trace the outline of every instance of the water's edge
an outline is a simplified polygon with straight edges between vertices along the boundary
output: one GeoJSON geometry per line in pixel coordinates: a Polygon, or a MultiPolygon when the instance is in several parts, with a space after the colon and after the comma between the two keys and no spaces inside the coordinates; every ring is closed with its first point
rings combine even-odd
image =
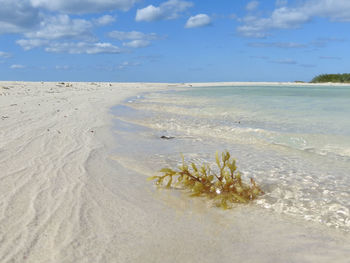
{"type": "Polygon", "coordinates": [[[215,110],[211,112],[212,116],[202,114],[214,105],[207,106],[199,103],[191,97],[184,103],[183,91],[174,90],[165,92],[147,93],[129,99],[122,105],[116,106],[113,110],[119,131],[129,134],[133,132],[136,146],[148,150],[139,155],[140,163],[145,156],[155,169],[164,166],[172,166],[177,165],[181,152],[187,158],[199,162],[212,162],[215,151],[228,150],[237,158],[240,169],[248,176],[254,177],[263,187],[267,194],[255,203],[259,206],[283,214],[309,221],[317,222],[332,228],[338,228],[346,232],[350,230],[349,210],[350,206],[349,179],[349,161],[346,156],[318,153],[309,148],[301,149],[273,142],[258,143],[250,137],[247,132],[237,131],[241,123],[232,123],[237,127],[228,131],[225,115],[215,115],[215,110]],[[163,135],[172,135],[175,139],[160,143],[151,142],[152,147],[138,138],[157,141],[163,135]],[[217,119],[216,126],[210,125],[211,119],[217,119]],[[220,124],[220,118],[225,122],[220,124]],[[186,111],[189,107],[192,112],[186,111]],[[175,106],[178,111],[173,111],[175,106]],[[248,142],[244,138],[250,138],[248,142]]]}

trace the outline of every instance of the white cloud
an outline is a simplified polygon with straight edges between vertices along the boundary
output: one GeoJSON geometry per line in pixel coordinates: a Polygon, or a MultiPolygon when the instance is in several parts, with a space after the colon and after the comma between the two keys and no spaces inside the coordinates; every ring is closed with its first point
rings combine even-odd
{"type": "Polygon", "coordinates": [[[36,30],[32,30],[24,34],[27,39],[21,39],[15,42],[25,50],[30,50],[34,48],[44,48],[45,51],[50,52],[62,53],[79,54],[119,53],[121,53],[121,49],[118,47],[109,43],[101,43],[97,41],[92,32],[94,26],[105,24],[111,22],[114,18],[108,15],[100,17],[99,19],[90,21],[83,19],[72,19],[67,15],[62,14],[55,16],[45,16],[36,30]]]}
{"type": "Polygon", "coordinates": [[[103,43],[99,42],[97,43],[81,42],[75,43],[77,42],[52,42],[44,49],[48,52],[60,53],[79,54],[98,54],[105,53],[114,54],[118,54],[122,52],[120,48],[111,44],[112,43],[103,43]]]}
{"type": "Polygon", "coordinates": [[[251,11],[252,11],[258,8],[259,4],[259,2],[257,1],[253,1],[249,2],[246,6],[246,10],[251,11]]]}
{"type": "MultiPolygon", "coordinates": [[[[115,17],[108,15],[104,15],[96,19],[91,19],[91,21],[80,19],[70,19],[70,24],[63,20],[62,18],[67,16],[68,13],[85,13],[90,10],[93,13],[98,13],[107,10],[109,11],[118,8],[125,9],[132,6],[136,2],[140,0],[101,0],[97,1],[89,0],[0,0],[0,34],[13,33],[26,33],[41,30],[48,31],[45,26],[49,26],[53,27],[57,22],[60,26],[65,26],[62,23],[66,22],[67,30],[71,29],[76,30],[76,26],[82,26],[80,22],[85,21],[85,27],[86,24],[98,26],[103,26],[111,23],[115,21],[115,17]],[[44,8],[54,11],[55,12],[48,12],[44,8]],[[56,11],[61,15],[57,15],[56,11]]],[[[62,29],[57,30],[62,31],[62,29]]]]}
{"type": "Polygon", "coordinates": [[[91,31],[93,27],[92,23],[86,20],[82,19],[72,19],[67,15],[57,15],[59,16],[46,17],[40,24],[39,29],[29,32],[25,34],[26,37],[32,39],[93,39],[92,33],[91,31]]]}
{"type": "Polygon", "coordinates": [[[307,13],[311,16],[318,16],[328,18],[332,21],[350,22],[350,1],[346,0],[309,0],[301,8],[305,13],[307,13]]]}
{"type": "Polygon", "coordinates": [[[28,1],[18,0],[0,0],[0,6],[1,4],[0,13],[0,34],[9,33],[19,33],[24,32],[32,28],[40,22],[40,18],[39,11],[31,6],[28,1]]]}
{"type": "Polygon", "coordinates": [[[110,43],[96,42],[83,42],[85,41],[77,42],[57,41],[37,39],[22,39],[15,42],[18,44],[25,50],[30,50],[30,49],[42,47],[45,51],[49,52],[58,53],[81,54],[98,54],[103,53],[118,54],[122,52],[120,48],[110,43]]]}
{"type": "Polygon", "coordinates": [[[12,69],[22,69],[26,67],[26,66],[19,64],[14,64],[9,67],[12,69]]]}
{"type": "Polygon", "coordinates": [[[204,14],[197,14],[199,15],[191,16],[187,21],[185,27],[187,28],[191,28],[202,27],[207,26],[211,24],[211,19],[208,15],[204,14]]]}
{"type": "Polygon", "coordinates": [[[309,15],[301,10],[297,9],[292,9],[284,7],[280,7],[282,8],[277,9],[272,13],[271,20],[271,26],[273,27],[285,29],[288,28],[294,28],[298,27],[302,24],[310,20],[310,15],[309,15]]]}
{"type": "Polygon", "coordinates": [[[150,5],[142,9],[138,9],[137,11],[135,20],[138,21],[144,21],[151,22],[149,21],[159,20],[163,18],[163,13],[160,7],[156,7],[152,5],[150,5]]]}
{"type": "Polygon", "coordinates": [[[94,19],[94,23],[99,26],[104,26],[112,23],[116,21],[116,18],[113,16],[109,15],[106,15],[102,16],[96,19],[94,19]]]}
{"type": "Polygon", "coordinates": [[[21,40],[17,40],[16,43],[21,46],[24,50],[32,50],[30,49],[41,47],[49,44],[50,42],[51,41],[40,39],[19,39],[21,40]]]}
{"type": "MultiPolygon", "coordinates": [[[[116,20],[115,16],[105,14],[96,18],[72,18],[67,13],[74,13],[79,14],[91,12],[96,13],[106,10],[120,9],[127,10],[140,0],[57,0],[53,1],[45,0],[0,0],[0,34],[17,33],[23,37],[15,42],[25,50],[30,50],[36,48],[41,48],[48,52],[58,52],[74,54],[88,54],[111,53],[116,54],[122,52],[121,48],[110,43],[99,42],[93,31],[96,27],[108,25],[116,20]]],[[[146,46],[145,39],[144,42],[130,43],[124,44],[131,46],[146,46]]],[[[0,52],[0,58],[7,56],[5,52],[0,52]]],[[[150,41],[154,35],[148,35],[146,40],[150,41]]]]}
{"type": "Polygon", "coordinates": [[[123,46],[134,48],[141,48],[149,46],[151,43],[150,41],[141,39],[136,39],[138,40],[133,40],[129,42],[125,42],[124,41],[123,46]]]}
{"type": "MultiPolygon", "coordinates": [[[[78,9],[84,12],[84,8],[89,5],[98,6],[103,6],[107,4],[120,4],[123,2],[136,2],[136,0],[131,1],[127,0],[123,1],[104,0],[100,1],[82,0],[71,0],[67,1],[57,0],[53,1],[39,0],[0,0],[0,34],[13,33],[18,33],[25,34],[29,37],[44,38],[57,38],[67,36],[78,35],[85,36],[90,34],[89,30],[94,26],[104,26],[115,21],[115,17],[108,15],[104,15],[98,18],[89,20],[81,19],[71,19],[67,14],[67,12],[58,8],[53,11],[62,11],[58,13],[48,13],[40,6],[42,5],[59,6],[67,4],[78,5],[78,4],[82,7],[78,9]]],[[[91,9],[93,13],[99,12],[99,8],[91,9]]]]}
{"type": "Polygon", "coordinates": [[[87,13],[97,13],[105,11],[109,11],[118,9],[126,11],[130,9],[138,0],[79,0],[30,0],[30,1],[34,7],[43,8],[47,9],[51,11],[55,11],[78,14],[87,13]]]}
{"type": "Polygon", "coordinates": [[[0,51],[0,58],[7,58],[11,57],[11,54],[6,52],[0,51]]]}
{"type": "Polygon", "coordinates": [[[263,37],[267,36],[270,30],[279,29],[290,29],[297,28],[316,17],[320,17],[327,18],[333,21],[350,22],[350,1],[346,0],[307,0],[301,5],[294,7],[284,6],[288,3],[284,1],[276,1],[277,8],[273,11],[269,17],[247,16],[241,20],[244,24],[236,28],[238,32],[247,37],[263,37]]]}
{"type": "Polygon", "coordinates": [[[163,3],[159,6],[158,7],[151,5],[148,6],[142,9],[138,9],[136,15],[135,20],[138,21],[147,21],[147,22],[159,20],[166,20],[175,19],[179,17],[180,13],[185,11],[189,8],[193,6],[193,3],[185,1],[177,0],[170,0],[168,1],[163,3]]]}
{"type": "Polygon", "coordinates": [[[267,18],[261,18],[253,16],[248,16],[243,19],[244,25],[237,27],[238,32],[247,37],[264,37],[268,35],[268,31],[272,29],[285,29],[296,28],[300,26],[306,22],[310,20],[310,16],[309,16],[302,12],[297,9],[289,9],[285,7],[281,7],[273,11],[271,17],[267,18]]]}
{"type": "Polygon", "coordinates": [[[146,34],[141,32],[135,31],[126,32],[120,31],[113,31],[108,34],[109,37],[116,39],[120,41],[126,41],[128,42],[123,42],[123,46],[128,47],[135,48],[139,48],[146,47],[150,45],[152,40],[156,40],[161,39],[161,37],[154,33],[146,34]]]}

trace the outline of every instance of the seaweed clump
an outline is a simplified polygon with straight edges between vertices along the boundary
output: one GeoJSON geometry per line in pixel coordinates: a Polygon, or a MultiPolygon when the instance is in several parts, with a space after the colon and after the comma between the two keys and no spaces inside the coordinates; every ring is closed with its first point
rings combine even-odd
{"type": "Polygon", "coordinates": [[[219,171],[215,172],[211,170],[208,164],[202,164],[199,168],[195,163],[191,162],[190,165],[186,164],[182,155],[182,164],[177,171],[169,168],[164,168],[159,171],[163,175],[149,177],[148,180],[156,180],[156,185],[168,188],[175,187],[181,187],[189,191],[191,196],[204,196],[208,198],[213,199],[216,206],[226,209],[231,208],[233,203],[247,203],[257,198],[258,196],[264,193],[256,183],[253,178],[250,178],[250,184],[243,182],[241,173],[237,169],[235,159],[231,158],[230,153],[227,151],[223,152],[220,160],[218,152],[216,155],[216,163],[219,171]]]}

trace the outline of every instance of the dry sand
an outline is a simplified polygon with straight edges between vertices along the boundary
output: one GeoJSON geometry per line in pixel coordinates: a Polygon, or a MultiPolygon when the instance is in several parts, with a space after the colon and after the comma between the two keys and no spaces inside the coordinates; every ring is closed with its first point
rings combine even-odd
{"type": "MultiPolygon", "coordinates": [[[[98,236],[102,236],[104,226],[103,222],[105,215],[96,207],[100,206],[98,198],[88,191],[95,178],[90,180],[93,175],[87,169],[89,161],[96,152],[104,148],[103,142],[96,139],[98,133],[104,134],[112,119],[107,115],[109,107],[129,96],[147,89],[148,85],[128,84],[120,84],[111,86],[107,83],[96,84],[92,83],[39,83],[1,82],[0,87],[0,229],[0,262],[96,262],[95,249],[99,245],[98,236]]],[[[102,167],[99,171],[102,175],[106,169],[102,167]]],[[[157,84],[151,86],[156,89],[157,84]]]]}
{"type": "Polygon", "coordinates": [[[111,151],[118,146],[118,139],[112,132],[112,117],[109,113],[109,108],[130,96],[137,95],[145,91],[166,89],[177,84],[115,83],[44,83],[0,82],[0,262],[197,262],[350,262],[350,239],[348,234],[321,226],[298,221],[269,213],[253,206],[241,207],[233,211],[223,211],[213,208],[209,210],[201,200],[188,205],[188,199],[175,196],[168,192],[155,191],[145,179],[151,172],[141,168],[122,158],[111,158],[111,151]]]}

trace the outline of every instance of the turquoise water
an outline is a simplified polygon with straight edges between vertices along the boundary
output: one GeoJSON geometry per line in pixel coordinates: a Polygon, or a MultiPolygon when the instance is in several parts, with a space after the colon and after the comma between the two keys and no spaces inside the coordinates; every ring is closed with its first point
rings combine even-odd
{"type": "Polygon", "coordinates": [[[183,95],[203,99],[210,98],[209,103],[214,107],[219,104],[221,113],[231,114],[234,119],[244,120],[247,126],[259,128],[264,128],[276,131],[297,132],[318,133],[323,134],[350,135],[350,87],[302,87],[298,86],[292,87],[271,87],[261,86],[259,87],[216,87],[198,88],[182,92],[183,95]]]}
{"type": "MultiPolygon", "coordinates": [[[[348,231],[350,231],[350,87],[320,86],[288,86],[254,86],[210,87],[175,89],[170,91],[144,94],[140,97],[129,100],[125,105],[131,111],[124,111],[124,120],[147,128],[146,136],[153,136],[153,140],[147,153],[148,158],[153,155],[151,164],[163,164],[165,156],[169,165],[175,165],[181,151],[186,157],[194,160],[212,162],[212,157],[216,150],[228,150],[236,157],[241,171],[248,176],[253,177],[262,185],[266,193],[256,204],[270,210],[348,231]],[[162,135],[175,136],[174,140],[167,142],[158,139],[162,135]]],[[[142,138],[142,131],[138,134],[142,138]]]]}

